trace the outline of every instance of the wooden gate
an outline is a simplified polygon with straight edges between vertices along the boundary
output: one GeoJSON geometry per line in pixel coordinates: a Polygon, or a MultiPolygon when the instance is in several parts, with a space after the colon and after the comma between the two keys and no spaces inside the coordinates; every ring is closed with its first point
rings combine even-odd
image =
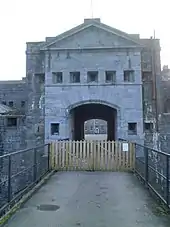
{"type": "Polygon", "coordinates": [[[53,168],[59,171],[80,171],[84,170],[89,171],[128,171],[133,170],[134,166],[134,144],[126,142],[112,141],[91,141],[85,140],[83,141],[57,141],[52,143],[51,146],[52,162],[53,168]]]}

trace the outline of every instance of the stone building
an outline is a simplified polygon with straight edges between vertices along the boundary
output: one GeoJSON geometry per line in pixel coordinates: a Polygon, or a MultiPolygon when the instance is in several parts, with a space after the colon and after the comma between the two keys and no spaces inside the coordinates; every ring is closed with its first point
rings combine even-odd
{"type": "Polygon", "coordinates": [[[21,149],[26,147],[26,132],[25,117],[27,105],[27,86],[24,78],[20,81],[0,81],[0,103],[1,101],[0,108],[0,149],[1,153],[5,153],[14,151],[18,149],[21,149]]]}
{"type": "Polygon", "coordinates": [[[160,89],[161,99],[160,106],[161,104],[161,113],[158,120],[159,120],[159,130],[158,128],[159,134],[160,148],[164,151],[170,153],[169,146],[170,148],[170,69],[167,67],[169,66],[163,66],[163,69],[161,73],[161,81],[159,89],[160,89]]]}
{"type": "Polygon", "coordinates": [[[91,119],[101,119],[107,121],[108,127],[108,139],[126,139],[157,148],[161,148],[163,138],[165,144],[165,135],[163,135],[165,127],[162,116],[163,110],[161,105],[163,96],[162,89],[163,84],[161,75],[160,52],[160,44],[158,39],[141,39],[138,34],[128,34],[104,24],[98,19],[85,19],[83,23],[62,34],[55,37],[46,37],[45,41],[37,42],[28,42],[26,53],[26,78],[19,82],[11,82],[11,87],[7,84],[3,85],[5,90],[1,91],[1,102],[6,101],[6,105],[10,105],[11,97],[10,92],[14,92],[13,101],[17,103],[17,108],[21,110],[21,102],[25,107],[24,111],[25,117],[23,139],[26,147],[30,147],[45,142],[61,139],[84,139],[84,122],[91,119]]]}

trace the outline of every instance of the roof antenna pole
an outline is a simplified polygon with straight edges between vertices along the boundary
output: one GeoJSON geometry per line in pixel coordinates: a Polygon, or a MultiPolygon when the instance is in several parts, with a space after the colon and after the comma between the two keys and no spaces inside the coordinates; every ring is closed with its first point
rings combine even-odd
{"type": "Polygon", "coordinates": [[[154,28],[154,40],[156,37],[156,33],[154,28]]]}
{"type": "Polygon", "coordinates": [[[93,20],[93,0],[91,0],[91,16],[93,20]]]}

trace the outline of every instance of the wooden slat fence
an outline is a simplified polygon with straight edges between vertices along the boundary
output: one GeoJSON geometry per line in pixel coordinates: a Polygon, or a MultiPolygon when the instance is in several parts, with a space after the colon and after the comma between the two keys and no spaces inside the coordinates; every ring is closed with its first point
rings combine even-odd
{"type": "Polygon", "coordinates": [[[133,170],[134,166],[134,144],[125,142],[113,141],[91,141],[85,140],[83,141],[56,141],[51,144],[51,150],[52,156],[53,168],[60,171],[85,171],[83,170],[90,171],[128,171],[133,170]]]}

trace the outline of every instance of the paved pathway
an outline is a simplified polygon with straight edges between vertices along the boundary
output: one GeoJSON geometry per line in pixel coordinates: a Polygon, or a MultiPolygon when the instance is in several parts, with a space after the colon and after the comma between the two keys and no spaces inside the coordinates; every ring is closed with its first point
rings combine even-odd
{"type": "MultiPolygon", "coordinates": [[[[158,215],[155,211],[156,206],[152,199],[148,195],[147,191],[143,189],[143,186],[139,184],[138,180],[131,174],[124,173],[80,172],[64,172],[60,173],[56,173],[25,205],[21,210],[16,213],[6,226],[11,227],[74,227],[78,226],[87,227],[170,227],[170,219],[166,216],[158,215]],[[37,208],[40,205],[56,205],[60,207],[57,211],[42,211],[37,208]]],[[[56,207],[50,206],[46,207],[41,207],[51,209],[56,207]]]]}

